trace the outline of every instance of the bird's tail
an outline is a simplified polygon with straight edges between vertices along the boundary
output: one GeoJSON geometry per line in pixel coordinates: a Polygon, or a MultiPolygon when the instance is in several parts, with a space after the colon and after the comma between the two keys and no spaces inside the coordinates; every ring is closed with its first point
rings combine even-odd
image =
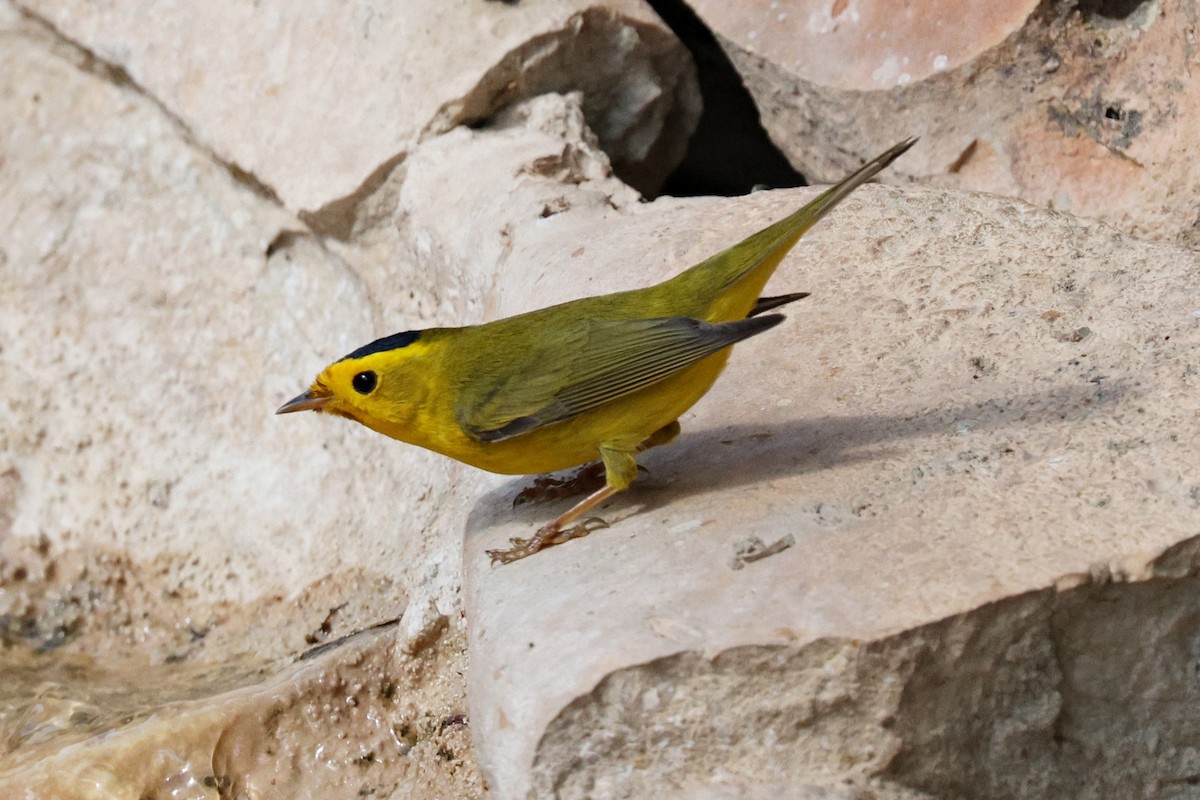
{"type": "Polygon", "coordinates": [[[909,138],[887,150],[795,212],[681,274],[676,280],[684,283],[697,282],[697,289],[705,288],[714,301],[706,318],[715,321],[745,317],[754,309],[761,289],[787,253],[807,230],[857,188],[877,174],[910,148],[918,139],[909,138]]]}

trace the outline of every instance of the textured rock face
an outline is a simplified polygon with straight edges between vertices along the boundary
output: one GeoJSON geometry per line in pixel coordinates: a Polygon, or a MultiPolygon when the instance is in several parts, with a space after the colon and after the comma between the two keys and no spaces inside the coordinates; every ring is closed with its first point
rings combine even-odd
{"type": "MultiPolygon", "coordinates": [[[[478,796],[482,789],[462,724],[441,724],[462,714],[461,631],[446,624],[456,614],[458,539],[419,532],[459,529],[467,506],[447,495],[457,471],[418,452],[405,457],[349,426],[279,425],[270,412],[328,359],[376,334],[382,313],[361,280],[294,216],[254,191],[201,149],[156,104],[106,75],[93,60],[5,9],[0,103],[6,120],[0,196],[0,354],[4,376],[0,406],[0,795],[45,797],[258,796],[290,786],[292,798],[375,792],[478,796]],[[402,633],[365,651],[351,646],[289,668],[301,651],[406,610],[402,633]]],[[[404,311],[403,298],[389,297],[390,314],[404,311]]]]}
{"type": "MultiPolygon", "coordinates": [[[[681,144],[691,74],[682,53],[643,8],[519,3],[435,4],[397,20],[359,5],[360,43],[314,9],[166,5],[149,33],[124,5],[0,5],[0,361],[0,797],[486,797],[850,798],[1131,796],[1164,794],[1194,777],[1196,536],[1200,533],[1197,405],[1200,274],[1192,251],[1129,238],[1104,225],[1002,199],[934,189],[863,188],[808,236],[774,279],[771,290],[814,292],[780,327],[739,347],[722,382],[685,419],[682,439],[644,457],[650,473],[600,512],[612,527],[514,565],[492,569],[483,552],[548,520],[558,503],[510,508],[525,480],[487,476],[332,418],[270,416],[328,361],[384,332],[493,318],[576,297],[644,285],[679,271],[804,202],[813,190],[647,203],[623,179],[655,181],[681,144]],[[442,43],[411,28],[470,14],[454,45],[424,64],[390,56],[442,43]],[[580,92],[539,95],[554,75],[580,92]]],[[[1000,48],[1024,11],[994,7],[1000,48]]]]}
{"type": "Polygon", "coordinates": [[[344,222],[342,205],[328,205],[355,194],[379,168],[403,156],[421,137],[485,119],[517,99],[555,90],[584,90],[590,120],[620,172],[642,188],[653,189],[682,154],[686,137],[698,114],[698,99],[686,52],[638,0],[612,0],[599,5],[579,0],[532,4],[465,0],[408,3],[366,2],[351,9],[319,3],[98,3],[49,0],[17,3],[120,69],[187,125],[200,142],[278,195],[286,207],[315,214],[314,225],[336,232],[344,222]]]}
{"type": "Polygon", "coordinates": [[[1198,236],[1192,200],[1200,189],[1200,173],[1191,154],[1200,139],[1193,0],[1061,4],[1018,1],[958,4],[952,15],[937,1],[907,3],[902,10],[887,0],[786,0],[748,5],[696,0],[690,3],[717,34],[760,107],[765,127],[799,170],[815,181],[834,181],[857,162],[908,135],[924,138],[888,181],[912,177],[934,185],[1015,196],[1040,205],[1107,221],[1135,235],[1195,245],[1198,236]]]}
{"type": "Polygon", "coordinates": [[[5,241],[5,358],[7,374],[24,378],[5,382],[4,469],[17,499],[7,532],[14,542],[48,540],[55,549],[95,548],[161,564],[154,585],[169,597],[224,597],[235,603],[294,589],[314,579],[304,561],[364,566],[380,558],[413,558],[421,546],[397,534],[399,517],[423,527],[436,522],[415,501],[429,486],[409,479],[383,442],[351,443],[359,432],[337,425],[323,447],[313,439],[310,419],[286,430],[268,413],[323,361],[374,335],[379,311],[355,274],[311,237],[294,238],[288,247],[273,246],[285,231],[303,231],[303,223],[252,192],[199,153],[145,99],[88,74],[32,38],[13,37],[5,44],[12,69],[4,94],[17,125],[6,156],[5,241]],[[332,481],[353,471],[362,458],[377,465],[397,488],[387,504],[398,517],[387,516],[365,488],[352,488],[336,503],[321,502],[332,481]],[[362,538],[340,541],[327,535],[333,525],[355,528],[362,538]]]}

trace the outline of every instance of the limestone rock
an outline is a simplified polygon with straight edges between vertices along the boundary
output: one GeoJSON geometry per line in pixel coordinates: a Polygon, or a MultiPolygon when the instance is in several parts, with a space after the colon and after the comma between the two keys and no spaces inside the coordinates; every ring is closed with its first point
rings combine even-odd
{"type": "Polygon", "coordinates": [[[316,3],[300,6],[283,0],[255,3],[95,3],[70,0],[21,0],[19,6],[97,56],[150,95],[222,159],[235,165],[294,211],[307,212],[316,227],[342,235],[357,194],[368,190],[423,137],[485,119],[518,99],[556,90],[583,90],[588,118],[619,170],[632,184],[651,191],[682,156],[700,107],[688,53],[640,0],[560,0],[554,3],[502,3],[468,0],[365,4],[352,8],[316,3]]]}
{"type": "MultiPolygon", "coordinates": [[[[613,526],[507,567],[491,567],[484,552],[549,521],[567,502],[510,508],[525,480],[512,480],[476,505],[465,536],[465,599],[471,646],[470,709],[482,767],[496,797],[644,797],[661,789],[748,792],[759,783],[820,796],[955,797],[982,787],[997,796],[1055,796],[1079,786],[1096,795],[1124,796],[1168,775],[1196,730],[1181,718],[1152,721],[1162,692],[1192,694],[1184,662],[1165,655],[1199,632],[1182,598],[1197,586],[1188,545],[1200,524],[1200,463],[1197,459],[1200,323],[1198,262],[1190,251],[1130,239],[1105,226],[998,197],[866,186],[805,238],[771,283],[771,291],[813,291],[779,328],[737,347],[726,376],[683,420],[682,439],[643,457],[650,474],[599,513],[613,526]],[[1106,747],[1122,768],[1096,770],[1089,753],[1106,747]],[[1136,688],[1118,688],[1130,673],[1140,675],[1136,688]],[[1101,698],[1119,690],[1119,711],[1101,698]]],[[[813,190],[758,194],[734,200],[605,205],[586,184],[573,194],[528,176],[508,194],[505,278],[496,284],[498,314],[581,295],[645,285],[675,273],[800,205],[813,190]],[[564,209],[539,220],[538,183],[564,209]]],[[[497,133],[461,133],[455,158],[412,159],[406,188],[462,186],[457,169],[511,160],[510,175],[531,155],[497,133]]],[[[467,196],[442,193],[438,225],[455,230],[467,196]]]]}
{"type": "Polygon", "coordinates": [[[447,460],[398,445],[334,419],[274,418],[273,409],[300,390],[325,363],[380,333],[389,316],[430,302],[399,288],[381,298],[304,224],[209,154],[153,102],[44,30],[0,5],[0,115],[7,121],[0,167],[0,365],[0,686],[0,796],[96,797],[97,784],[116,797],[209,796],[230,784],[260,787],[295,777],[289,759],[324,768],[311,797],[337,786],[351,794],[381,778],[424,787],[416,771],[471,798],[482,793],[464,731],[421,731],[421,758],[406,758],[390,727],[462,712],[461,648],[459,532],[474,496],[453,488],[463,471],[447,460]],[[402,636],[389,638],[366,676],[337,700],[361,708],[334,721],[324,710],[338,672],[364,657],[356,648],[340,649],[301,680],[285,668],[298,653],[403,612],[402,636]],[[370,770],[357,760],[381,740],[394,746],[370,770]],[[288,735],[272,739],[270,709],[290,719],[288,735]],[[243,682],[264,685],[266,694],[227,696],[243,682]],[[249,727],[235,719],[249,707],[266,714],[249,727]],[[439,744],[449,741],[454,758],[439,756],[439,744]]]}
{"type": "Polygon", "coordinates": [[[887,0],[784,0],[746,5],[707,0],[691,0],[691,4],[718,36],[760,108],[767,131],[800,171],[816,182],[836,180],[854,164],[909,135],[924,137],[887,181],[917,179],[933,185],[1011,195],[1039,205],[1107,221],[1134,235],[1195,245],[1200,239],[1193,199],[1200,190],[1200,168],[1192,154],[1200,142],[1200,76],[1191,20],[1197,11],[1193,0],[1051,4],[1022,0],[966,3],[947,15],[945,4],[929,0],[897,6],[887,0]]]}
{"type": "MultiPolygon", "coordinates": [[[[323,425],[331,420],[274,418],[272,409],[301,389],[326,362],[379,334],[379,299],[370,297],[356,274],[305,231],[303,223],[249,190],[185,140],[175,126],[139,95],[83,72],[28,39],[10,38],[5,42],[7,70],[2,101],[18,124],[9,139],[0,212],[4,218],[3,322],[5,373],[25,378],[5,382],[0,451],[15,503],[6,543],[46,541],[68,559],[77,551],[113,552],[158,565],[126,587],[189,599],[221,597],[234,604],[297,591],[315,578],[312,566],[376,570],[380,564],[419,563],[427,543],[398,533],[439,526],[442,507],[422,500],[450,478],[441,461],[417,472],[387,442],[349,425],[323,425]],[[352,475],[364,468],[396,489],[386,498],[352,475]],[[357,534],[342,541],[328,534],[338,528],[357,534]]],[[[395,310],[404,307],[400,296],[387,300],[395,310]]]]}

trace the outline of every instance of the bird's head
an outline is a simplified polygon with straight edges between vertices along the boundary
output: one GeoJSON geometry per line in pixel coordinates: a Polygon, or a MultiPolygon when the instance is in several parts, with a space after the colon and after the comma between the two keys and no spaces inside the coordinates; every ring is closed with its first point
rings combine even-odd
{"type": "MultiPolygon", "coordinates": [[[[347,417],[375,429],[400,424],[405,416],[403,409],[414,388],[405,369],[423,347],[409,347],[420,339],[422,331],[408,331],[381,338],[356,350],[325,368],[317,377],[309,389],[281,406],[275,413],[281,414],[310,410],[347,417]]],[[[393,435],[391,431],[380,431],[393,435]]]]}

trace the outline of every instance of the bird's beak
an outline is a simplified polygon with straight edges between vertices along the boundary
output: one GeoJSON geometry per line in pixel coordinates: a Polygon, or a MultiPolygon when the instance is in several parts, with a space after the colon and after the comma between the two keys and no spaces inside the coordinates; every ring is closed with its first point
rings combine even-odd
{"type": "Polygon", "coordinates": [[[319,393],[309,390],[290,400],[277,409],[276,414],[282,414],[308,410],[321,411],[332,399],[332,395],[319,393]]]}

